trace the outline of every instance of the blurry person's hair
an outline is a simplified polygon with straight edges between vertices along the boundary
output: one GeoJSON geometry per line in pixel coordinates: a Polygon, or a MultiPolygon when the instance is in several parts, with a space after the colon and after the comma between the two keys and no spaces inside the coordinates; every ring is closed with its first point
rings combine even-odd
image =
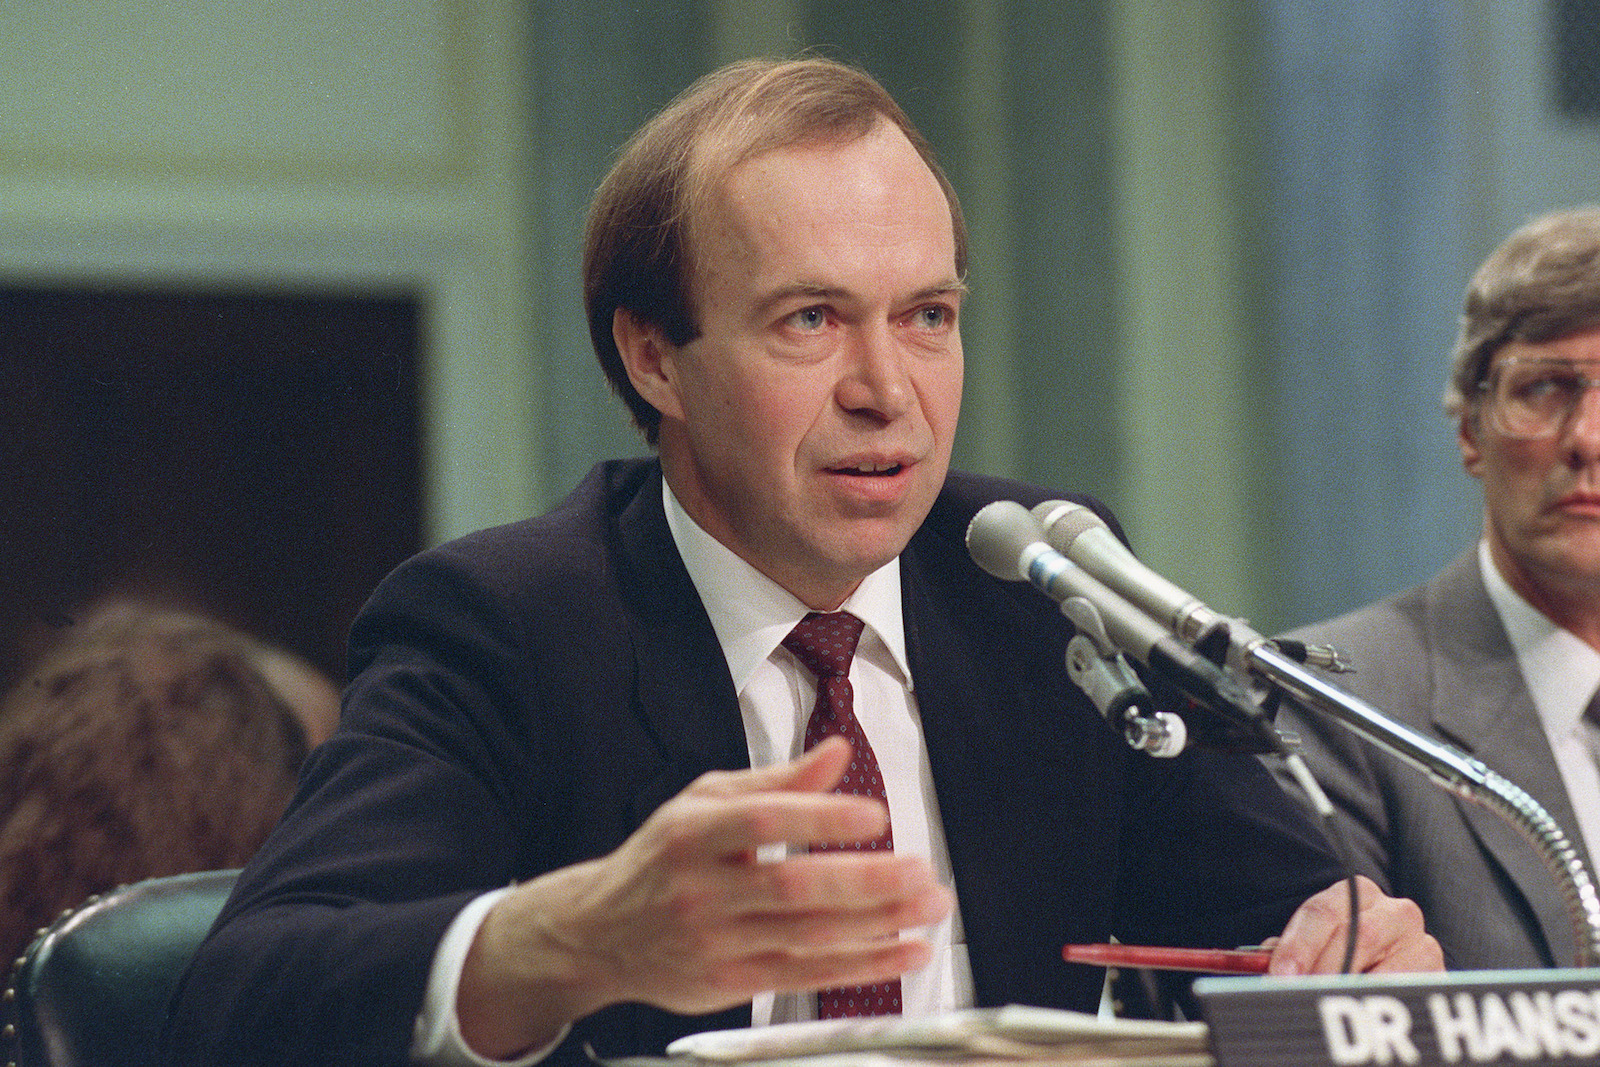
{"type": "Polygon", "coordinates": [[[148,877],[239,866],[259,847],[291,799],[308,740],[299,720],[259,669],[252,641],[210,620],[177,612],[120,604],[73,629],[28,671],[0,705],[0,934],[14,958],[43,924],[93,894],[148,877]]]}

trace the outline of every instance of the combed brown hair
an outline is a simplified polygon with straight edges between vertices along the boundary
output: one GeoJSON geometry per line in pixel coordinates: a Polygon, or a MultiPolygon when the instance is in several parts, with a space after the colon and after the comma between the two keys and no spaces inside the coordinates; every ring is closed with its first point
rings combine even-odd
{"type": "Polygon", "coordinates": [[[307,746],[300,722],[254,666],[252,646],[242,636],[204,619],[159,610],[148,614],[124,612],[50,649],[0,705],[0,948],[18,956],[40,927],[93,894],[148,877],[239,866],[258,848],[289,802],[307,746]]]}
{"type": "Polygon", "coordinates": [[[745,160],[766,152],[807,143],[848,142],[867,135],[883,120],[898,126],[933,173],[950,204],[958,276],[966,271],[967,235],[958,199],[929,146],[888,93],[869,74],[832,60],[809,58],[796,60],[755,59],[735,63],[703,76],[632,137],[598,190],[588,218],[584,264],[585,300],[591,339],[600,365],[650,445],[657,442],[660,415],[632,386],[613,337],[613,317],[618,307],[659,328],[671,344],[684,345],[699,336],[693,296],[694,275],[692,222],[727,173],[745,160]]]}
{"type": "Polygon", "coordinates": [[[1473,400],[1496,352],[1512,341],[1542,345],[1600,325],[1600,206],[1589,205],[1545,213],[1517,229],[1485,260],[1467,287],[1457,342],[1452,355],[1450,378],[1443,398],[1447,412],[1459,417],[1473,400]]]}

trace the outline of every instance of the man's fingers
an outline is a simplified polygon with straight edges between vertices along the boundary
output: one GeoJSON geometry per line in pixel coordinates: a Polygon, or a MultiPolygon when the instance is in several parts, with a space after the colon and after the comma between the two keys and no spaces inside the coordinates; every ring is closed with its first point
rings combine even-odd
{"type": "Polygon", "coordinates": [[[772,952],[820,953],[896,938],[904,931],[930,926],[948,917],[955,903],[951,891],[938,883],[926,859],[889,853],[834,852],[794,856],[777,862],[725,861],[680,871],[660,887],[660,912],[676,925],[695,956],[708,960],[727,961],[772,952]]]}
{"type": "Polygon", "coordinates": [[[743,989],[791,992],[867,984],[889,980],[925,966],[931,958],[931,948],[921,940],[894,940],[874,942],[842,950],[810,954],[787,951],[759,954],[730,964],[726,973],[730,983],[743,989]]]}
{"type": "Polygon", "coordinates": [[[925,900],[905,901],[845,914],[825,912],[768,914],[747,916],[739,923],[740,949],[744,952],[775,950],[804,954],[836,951],[842,946],[856,944],[874,944],[895,939],[904,931],[930,926],[948,914],[948,907],[935,895],[925,900]]]}
{"type": "MultiPolygon", "coordinates": [[[[1342,881],[1316,894],[1301,905],[1292,916],[1273,950],[1269,970],[1272,974],[1289,975],[1337,972],[1342,966],[1349,911],[1348,885],[1342,881]]],[[[1364,897],[1371,883],[1366,878],[1358,878],[1358,893],[1364,897]]]]}
{"type": "Polygon", "coordinates": [[[848,852],[793,857],[780,863],[753,865],[745,912],[750,922],[764,922],[775,930],[790,922],[796,928],[792,935],[809,945],[830,939],[875,938],[905,929],[930,925],[947,917],[954,905],[952,892],[937,882],[928,863],[917,857],[848,852]]]}
{"type": "Polygon", "coordinates": [[[832,793],[852,754],[848,742],[831,738],[791,763],[763,769],[705,774],[657,810],[617,851],[597,863],[588,916],[604,919],[604,930],[616,933],[611,950],[597,954],[597,969],[616,985],[615,995],[680,1010],[705,1010],[768,989],[794,990],[882,981],[925,964],[931,951],[921,938],[902,934],[945,920],[954,906],[952,892],[939,884],[927,859],[885,851],[805,851],[808,847],[875,840],[888,828],[888,811],[880,800],[832,793]],[[757,860],[762,845],[790,845],[789,857],[757,860]]]}
{"type": "Polygon", "coordinates": [[[700,776],[683,791],[687,796],[728,796],[773,790],[788,790],[808,792],[827,792],[837,784],[849,764],[851,753],[850,743],[840,736],[827,737],[795,760],[758,769],[713,772],[700,776]]]}
{"type": "Polygon", "coordinates": [[[788,765],[792,777],[786,788],[803,791],[826,792],[833,789],[838,783],[848,767],[853,754],[851,744],[844,738],[837,735],[826,737],[797,760],[788,765]]]}
{"type": "Polygon", "coordinates": [[[947,896],[937,892],[925,898],[897,900],[859,909],[819,909],[812,911],[750,912],[731,917],[727,921],[701,930],[697,948],[707,959],[729,961],[776,953],[799,956],[837,956],[852,952],[877,951],[900,938],[904,932],[932,925],[948,914],[947,896]]]}
{"type": "Polygon", "coordinates": [[[1423,916],[1419,907],[1410,899],[1386,897],[1380,894],[1361,911],[1361,930],[1372,932],[1370,939],[1364,935],[1358,939],[1357,957],[1353,969],[1363,972],[1397,972],[1440,971],[1444,969],[1442,950],[1436,939],[1425,933],[1423,916]]]}
{"type": "MultiPolygon", "coordinates": [[[[1370,879],[1358,876],[1358,920],[1352,970],[1405,972],[1442,970],[1443,960],[1437,941],[1425,933],[1420,909],[1410,900],[1386,896],[1370,879]]],[[[1295,912],[1273,951],[1269,973],[1280,975],[1335,973],[1342,967],[1349,932],[1349,896],[1347,886],[1342,882],[1311,897],[1295,912]]]]}
{"type": "Polygon", "coordinates": [[[659,842],[664,855],[673,862],[742,858],[763,845],[785,843],[796,846],[844,844],[873,840],[883,834],[888,824],[888,813],[882,802],[863,797],[825,793],[765,792],[745,795],[679,797],[652,816],[649,834],[659,842]]]}
{"type": "Polygon", "coordinates": [[[742,856],[764,845],[783,843],[806,846],[849,844],[879,838],[888,828],[888,812],[880,800],[830,793],[848,765],[852,750],[848,742],[836,737],[827,739],[793,762],[756,770],[712,772],[701,776],[651,818],[652,828],[675,858],[742,856]]]}
{"type": "Polygon", "coordinates": [[[953,893],[936,881],[930,865],[922,858],[884,853],[841,852],[790,857],[774,863],[747,861],[720,864],[679,880],[668,892],[671,912],[689,918],[694,925],[714,938],[718,927],[728,928],[722,951],[737,953],[758,949],[825,945],[830,941],[867,941],[942,921],[953,909],[953,893]]]}
{"type": "Polygon", "coordinates": [[[819,908],[845,910],[869,908],[893,901],[926,895],[929,890],[939,888],[930,865],[924,858],[891,852],[843,851],[795,855],[780,862],[752,864],[748,870],[749,890],[746,895],[752,911],[811,911],[819,908]]]}

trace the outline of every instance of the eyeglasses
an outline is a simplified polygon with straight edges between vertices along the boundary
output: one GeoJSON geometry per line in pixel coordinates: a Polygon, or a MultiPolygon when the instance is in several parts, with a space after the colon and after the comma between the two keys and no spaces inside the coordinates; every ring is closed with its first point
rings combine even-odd
{"type": "Polygon", "coordinates": [[[1600,363],[1580,364],[1560,359],[1508,357],[1496,366],[1477,389],[1488,397],[1488,413],[1495,430],[1508,437],[1533,440],[1556,436],[1571,416],[1587,390],[1600,387],[1600,377],[1589,376],[1600,370],[1600,363]]]}

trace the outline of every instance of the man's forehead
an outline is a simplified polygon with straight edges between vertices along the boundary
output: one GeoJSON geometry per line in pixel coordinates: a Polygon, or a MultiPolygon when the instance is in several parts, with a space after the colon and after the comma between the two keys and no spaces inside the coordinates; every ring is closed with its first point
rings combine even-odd
{"type": "Polygon", "coordinates": [[[826,239],[858,227],[892,235],[883,244],[887,249],[897,240],[905,247],[893,257],[896,266],[907,266],[925,257],[927,240],[948,242],[949,264],[930,270],[905,288],[930,295],[965,289],[955,270],[954,214],[937,176],[895,126],[879,126],[886,139],[855,158],[838,161],[854,175],[882,172],[881,193],[867,192],[858,197],[847,191],[849,179],[832,180],[838,172],[825,154],[834,150],[845,151],[876,138],[864,137],[806,142],[762,152],[739,163],[703,191],[685,229],[692,277],[703,284],[710,275],[761,267],[778,269],[778,275],[764,278],[759,286],[774,298],[809,291],[821,297],[841,292],[826,239]],[[908,166],[928,183],[920,188],[906,177],[908,166]],[[800,234],[814,235],[818,240],[794,239],[800,234]],[[892,201],[891,210],[884,211],[882,200],[892,201]],[[851,210],[854,204],[864,205],[860,213],[851,210]]]}
{"type": "Polygon", "coordinates": [[[1520,361],[1543,360],[1590,362],[1600,361],[1600,322],[1575,330],[1570,330],[1556,337],[1538,340],[1515,338],[1509,341],[1493,354],[1491,364],[1498,364],[1514,358],[1520,361]]]}
{"type": "Polygon", "coordinates": [[[940,192],[940,198],[953,223],[953,208],[934,170],[916,150],[903,130],[881,116],[878,122],[858,134],[810,136],[753,151],[736,152],[729,147],[705,146],[698,166],[702,176],[698,195],[689,206],[689,229],[715,224],[721,219],[737,213],[739,194],[762,188],[773,179],[781,179],[790,170],[805,170],[814,166],[818,155],[843,151],[869,143],[882,146],[881,165],[887,168],[894,161],[907,162],[915,157],[915,166],[940,192]]]}

